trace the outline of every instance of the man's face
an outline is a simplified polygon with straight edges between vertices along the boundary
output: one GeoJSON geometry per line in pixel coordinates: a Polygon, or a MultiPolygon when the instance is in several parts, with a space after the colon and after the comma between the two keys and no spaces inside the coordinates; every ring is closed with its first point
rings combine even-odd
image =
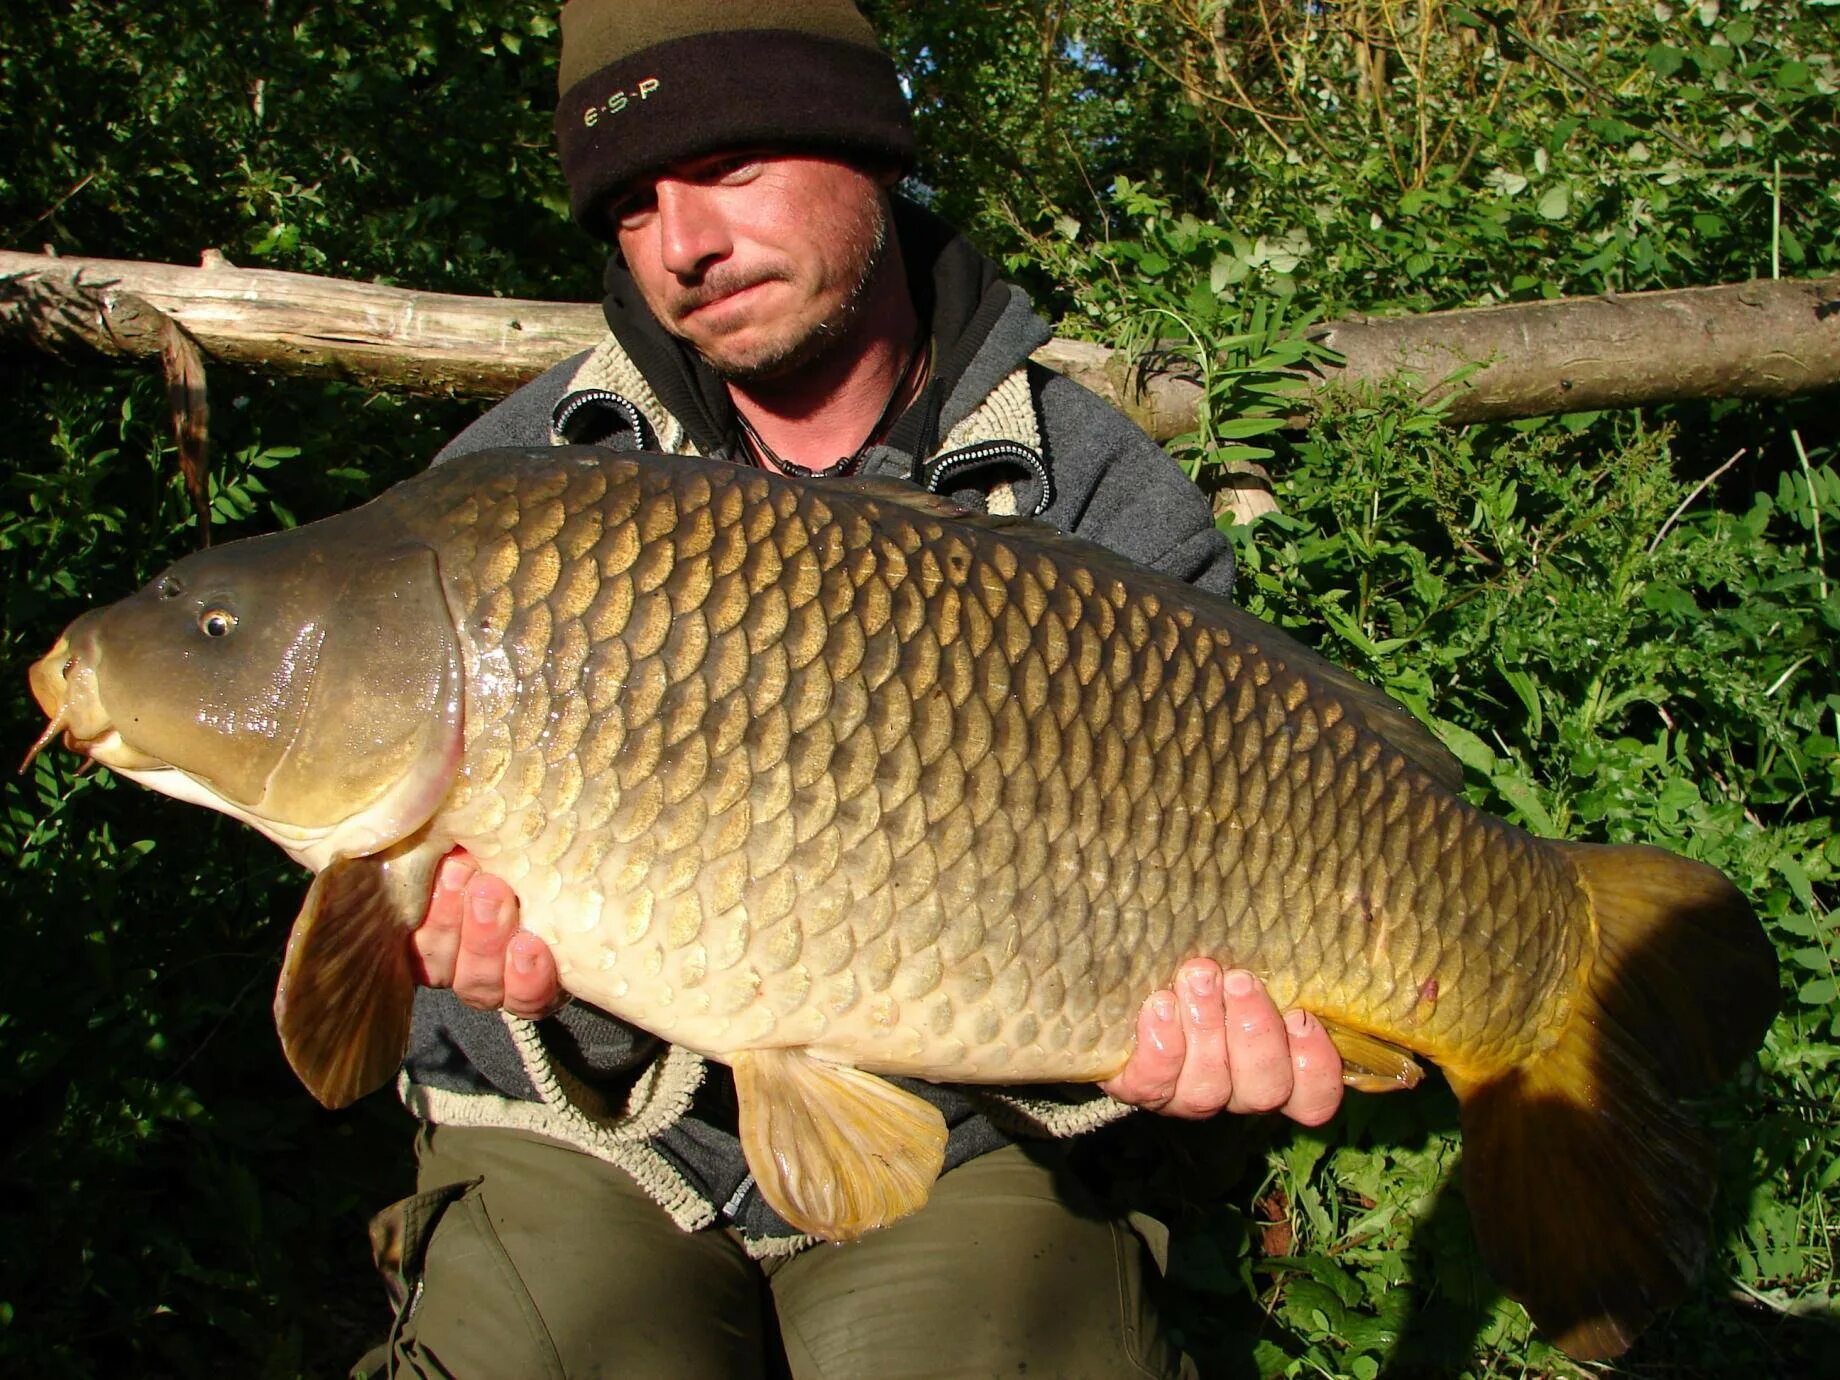
{"type": "Polygon", "coordinates": [[[847,164],[821,156],[754,152],[705,157],[678,164],[631,187],[610,209],[622,253],[646,303],[665,328],[697,350],[719,375],[736,382],[780,378],[819,357],[849,333],[883,258],[889,232],[882,182],[847,164]]]}

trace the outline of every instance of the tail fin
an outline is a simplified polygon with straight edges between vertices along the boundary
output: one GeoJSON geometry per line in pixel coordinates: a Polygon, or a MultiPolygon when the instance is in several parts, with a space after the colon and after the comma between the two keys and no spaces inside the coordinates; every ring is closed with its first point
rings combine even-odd
{"type": "Polygon", "coordinates": [[[1579,1360],[1622,1353],[1653,1316],[1682,1296],[1699,1272],[1708,1237],[1714,1158],[1709,1143],[1678,1105],[1728,1077],[1759,1044],[1777,1007],[1776,956],[1744,897],[1715,869],[1653,848],[1555,844],[1573,863],[1596,917],[1596,947],[1573,1012],[1553,1047],[1503,1076],[1473,1082],[1458,1073],[1450,1078],[1462,1104],[1465,1189],[1477,1237],[1493,1275],[1560,1347],[1579,1360]]]}

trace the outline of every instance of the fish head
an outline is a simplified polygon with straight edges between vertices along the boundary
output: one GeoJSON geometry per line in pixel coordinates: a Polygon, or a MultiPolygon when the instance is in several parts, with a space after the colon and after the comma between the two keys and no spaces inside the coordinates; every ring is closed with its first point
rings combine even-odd
{"type": "Polygon", "coordinates": [[[61,730],[66,746],[154,790],[219,810],[257,828],[315,871],[339,857],[374,853],[413,833],[433,815],[453,782],[461,757],[464,676],[459,643],[432,548],[404,540],[364,541],[375,527],[341,528],[333,521],[199,552],[176,563],[132,596],[79,617],[28,673],[33,694],[52,722],[42,743],[61,730]]]}

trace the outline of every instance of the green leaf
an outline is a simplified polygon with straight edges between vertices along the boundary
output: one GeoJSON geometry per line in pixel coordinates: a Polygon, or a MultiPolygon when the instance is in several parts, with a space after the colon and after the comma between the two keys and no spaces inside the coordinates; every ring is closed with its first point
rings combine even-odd
{"type": "Polygon", "coordinates": [[[1824,1007],[1834,1002],[1840,994],[1840,984],[1832,977],[1821,977],[1812,980],[1802,986],[1798,992],[1798,999],[1805,1005],[1816,1007],[1824,1007]]]}
{"type": "Polygon", "coordinates": [[[1274,417],[1234,417],[1215,422],[1211,432],[1220,439],[1239,439],[1270,434],[1284,430],[1287,424],[1285,419],[1274,417]]]}
{"type": "Polygon", "coordinates": [[[1531,831],[1540,835],[1551,836],[1560,832],[1551,815],[1531,784],[1521,777],[1504,774],[1495,774],[1490,777],[1491,785],[1514,807],[1531,831]]]}
{"type": "Polygon", "coordinates": [[[1572,194],[1569,184],[1559,183],[1548,188],[1536,201],[1536,210],[1541,217],[1548,220],[1556,221],[1565,219],[1571,210],[1572,194]]]}
{"type": "Polygon", "coordinates": [[[1804,62],[1791,60],[1782,63],[1777,69],[1774,75],[1774,83],[1779,89],[1798,92],[1806,90],[1812,85],[1813,70],[1804,62]]]}
{"type": "Polygon", "coordinates": [[[1250,270],[1243,256],[1229,253],[1222,253],[1215,256],[1210,267],[1209,286],[1216,295],[1221,294],[1230,286],[1244,280],[1250,270]]]}
{"type": "Polygon", "coordinates": [[[1432,725],[1440,741],[1467,767],[1485,776],[1493,775],[1499,760],[1494,751],[1476,734],[1463,726],[1438,718],[1432,725]]]}
{"type": "Polygon", "coordinates": [[[1776,859],[1774,866],[1787,883],[1796,899],[1805,910],[1818,913],[1819,909],[1816,903],[1809,874],[1802,862],[1794,857],[1785,856],[1776,859]]]}
{"type": "Polygon", "coordinates": [[[1346,1307],[1334,1289],[1312,1278],[1294,1278],[1286,1281],[1283,1294],[1282,1313],[1289,1322],[1307,1335],[1326,1337],[1337,1333],[1346,1317],[1346,1307]]]}
{"type": "Polygon", "coordinates": [[[1498,659],[1497,667],[1507,684],[1513,690],[1527,712],[1529,737],[1535,739],[1540,738],[1542,725],[1542,713],[1537,684],[1532,675],[1523,669],[1505,667],[1498,659]]]}
{"type": "Polygon", "coordinates": [[[1644,57],[1647,66],[1657,74],[1663,77],[1672,77],[1684,66],[1685,54],[1677,48],[1663,43],[1656,43],[1649,48],[1644,57]]]}

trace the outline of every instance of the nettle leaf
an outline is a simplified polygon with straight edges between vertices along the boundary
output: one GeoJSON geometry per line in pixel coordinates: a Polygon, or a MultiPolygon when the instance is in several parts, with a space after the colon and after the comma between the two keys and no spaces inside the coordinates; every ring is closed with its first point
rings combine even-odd
{"type": "MultiPolygon", "coordinates": [[[[1286,1280],[1283,1290],[1281,1312],[1291,1325],[1307,1335],[1325,1337],[1339,1334],[1349,1321],[1347,1307],[1334,1290],[1312,1278],[1286,1280]]],[[[1286,1263],[1299,1264],[1303,1262],[1292,1261],[1286,1263]]]]}

